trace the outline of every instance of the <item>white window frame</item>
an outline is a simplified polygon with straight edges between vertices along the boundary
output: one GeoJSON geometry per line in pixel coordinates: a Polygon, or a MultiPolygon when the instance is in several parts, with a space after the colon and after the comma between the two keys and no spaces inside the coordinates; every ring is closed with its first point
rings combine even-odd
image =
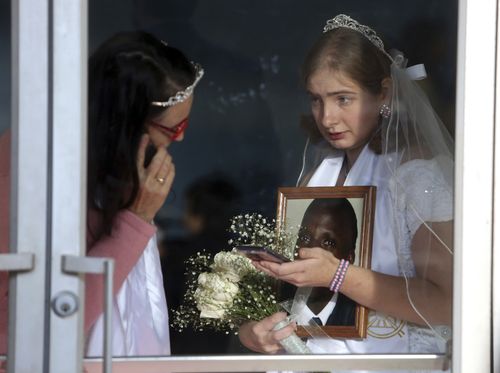
{"type": "Polygon", "coordinates": [[[34,367],[43,369],[46,351],[45,325],[47,317],[45,307],[47,281],[45,269],[48,222],[48,148],[49,98],[48,84],[49,64],[49,34],[48,30],[49,18],[47,1],[41,0],[11,1],[11,17],[12,37],[11,50],[12,72],[11,76],[12,88],[11,114],[12,119],[11,158],[10,247],[11,255],[22,254],[34,254],[33,268],[27,271],[11,273],[9,288],[8,372],[32,372],[34,367]]]}
{"type": "MultiPolygon", "coordinates": [[[[10,323],[9,368],[11,372],[80,372],[83,363],[89,372],[101,371],[101,361],[97,359],[82,359],[83,340],[81,311],[66,320],[47,314],[42,305],[60,290],[69,290],[83,300],[82,279],[61,272],[61,255],[81,255],[84,251],[85,222],[86,120],[87,2],[83,0],[12,0],[14,165],[18,171],[14,178],[13,191],[13,252],[29,251],[35,253],[35,270],[13,276],[10,297],[12,313],[10,323]],[[52,260],[49,271],[50,277],[45,276],[45,266],[48,244],[52,260]],[[33,203],[42,210],[41,216],[34,213],[33,203]],[[44,294],[50,283],[52,288],[50,296],[44,294]],[[45,341],[50,341],[50,348],[43,348],[45,341]],[[36,184],[36,192],[28,188],[36,184]]],[[[493,255],[494,241],[500,210],[493,193],[500,193],[500,182],[496,182],[498,161],[496,122],[497,91],[497,2],[493,0],[474,1],[459,0],[456,133],[454,296],[452,367],[454,373],[462,372],[489,373],[494,369],[499,372],[499,324],[500,302],[493,289],[499,290],[500,257],[493,255]]],[[[189,372],[231,371],[259,371],[277,369],[323,370],[332,369],[439,369],[447,362],[447,355],[406,355],[210,356],[114,359],[114,371],[142,373],[164,371],[189,372]]]]}
{"type": "Polygon", "coordinates": [[[495,0],[479,1],[459,1],[459,16],[457,72],[455,187],[454,282],[453,321],[453,372],[490,372],[492,368],[492,294],[493,208],[493,163],[496,145],[495,138],[496,57],[498,16],[497,9],[498,4],[495,0]]]}

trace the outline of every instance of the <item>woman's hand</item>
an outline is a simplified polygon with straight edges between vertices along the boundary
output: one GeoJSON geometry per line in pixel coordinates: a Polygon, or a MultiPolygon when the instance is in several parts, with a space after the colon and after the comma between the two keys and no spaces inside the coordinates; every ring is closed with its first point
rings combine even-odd
{"type": "Polygon", "coordinates": [[[268,261],[253,261],[254,266],[258,269],[277,279],[285,281],[299,287],[309,286],[316,287],[328,287],[335,273],[339,264],[339,260],[330,252],[320,248],[300,248],[299,255],[300,260],[280,264],[268,261]]]}
{"type": "Polygon", "coordinates": [[[287,315],[283,312],[279,312],[259,321],[253,321],[243,324],[239,329],[239,339],[244,346],[256,352],[272,354],[282,350],[282,346],[278,342],[287,337],[293,333],[296,327],[295,321],[281,329],[274,331],[273,328],[277,323],[285,319],[287,315]]]}
{"type": "Polygon", "coordinates": [[[156,153],[147,168],[144,167],[144,162],[146,149],[149,143],[149,136],[145,134],[141,137],[137,158],[137,165],[139,181],[139,188],[135,200],[128,209],[150,224],[158,211],[164,203],[169,192],[175,176],[175,167],[172,162],[172,158],[163,147],[158,148],[156,153]]]}

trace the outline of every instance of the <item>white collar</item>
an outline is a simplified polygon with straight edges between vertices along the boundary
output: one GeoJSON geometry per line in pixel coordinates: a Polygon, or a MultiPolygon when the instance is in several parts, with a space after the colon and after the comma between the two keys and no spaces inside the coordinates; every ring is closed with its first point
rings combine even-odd
{"type": "Polygon", "coordinates": [[[304,306],[297,320],[299,325],[309,325],[309,321],[314,317],[319,317],[323,325],[325,325],[329,317],[333,311],[336,305],[338,297],[338,293],[335,293],[330,300],[325,306],[318,314],[314,314],[307,305],[304,306]]]}

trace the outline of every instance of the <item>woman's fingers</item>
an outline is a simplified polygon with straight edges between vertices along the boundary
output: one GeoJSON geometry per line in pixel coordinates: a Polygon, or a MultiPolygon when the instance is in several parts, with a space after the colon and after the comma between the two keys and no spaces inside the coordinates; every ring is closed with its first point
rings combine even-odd
{"type": "Polygon", "coordinates": [[[285,319],[288,315],[284,312],[278,312],[268,317],[263,319],[260,324],[260,327],[266,330],[267,331],[271,331],[278,322],[285,320],[285,319]]]}
{"type": "Polygon", "coordinates": [[[274,277],[276,276],[275,273],[268,269],[264,266],[262,265],[260,261],[252,261],[252,264],[259,270],[265,273],[270,276],[274,277]]]}
{"type": "Polygon", "coordinates": [[[291,322],[291,323],[284,327],[276,331],[274,331],[274,340],[276,340],[281,341],[281,340],[286,338],[292,334],[296,329],[296,324],[295,322],[291,322]]]}
{"type": "Polygon", "coordinates": [[[330,252],[318,247],[315,247],[311,248],[303,248],[299,249],[299,258],[302,259],[322,259],[326,256],[333,256],[330,252]]]}
{"type": "MultiPolygon", "coordinates": [[[[303,264],[299,266],[286,266],[286,268],[282,268],[279,264],[276,267],[276,263],[270,262],[261,262],[255,265],[255,267],[268,275],[280,280],[288,282],[296,286],[300,286],[306,277],[302,268],[303,264]],[[271,269],[267,267],[275,267],[271,269]]],[[[290,262],[285,264],[291,264],[290,262]]]]}
{"type": "Polygon", "coordinates": [[[253,322],[243,325],[240,329],[239,337],[243,344],[247,347],[255,351],[267,353],[275,353],[283,349],[282,348],[278,341],[289,336],[295,329],[295,323],[292,323],[278,330],[274,330],[275,325],[286,318],[286,313],[282,312],[278,312],[258,322],[253,322]]]}
{"type": "Polygon", "coordinates": [[[156,149],[156,152],[147,168],[144,167],[145,156],[147,148],[150,143],[150,139],[148,134],[143,134],[140,141],[137,156],[137,167],[140,179],[144,179],[145,176],[151,179],[162,178],[166,181],[169,166],[172,162],[172,158],[167,152],[165,148],[161,147],[156,149]],[[164,170],[163,174],[161,171],[162,167],[164,170]]]}
{"type": "Polygon", "coordinates": [[[274,331],[274,327],[281,321],[285,320],[287,315],[283,312],[279,312],[269,317],[266,324],[267,329],[265,334],[266,338],[264,344],[264,351],[268,353],[275,353],[283,349],[279,342],[293,333],[296,327],[295,322],[290,323],[284,327],[274,331]]]}
{"type": "Polygon", "coordinates": [[[170,163],[167,175],[164,179],[165,180],[163,186],[165,193],[168,194],[173,183],[173,181],[175,177],[175,166],[171,161],[170,163]]]}
{"type": "Polygon", "coordinates": [[[284,276],[290,275],[299,272],[303,272],[304,268],[304,263],[299,261],[294,261],[294,262],[278,264],[278,263],[267,261],[260,261],[259,264],[266,272],[271,274],[272,276],[280,278],[284,276]]]}
{"type": "Polygon", "coordinates": [[[260,261],[254,264],[256,268],[275,278],[288,282],[296,286],[328,286],[331,280],[332,275],[338,266],[338,260],[332,253],[320,248],[301,248],[299,254],[300,259],[289,263],[284,263],[280,264],[267,261],[260,261]]]}
{"type": "MultiPolygon", "coordinates": [[[[168,184],[169,179],[173,180],[172,175],[170,174],[174,173],[175,175],[175,169],[173,166],[172,158],[169,154],[165,152],[165,156],[155,176],[157,180],[158,179],[159,179],[163,180],[163,184],[168,184]]],[[[153,171],[152,169],[151,172],[153,171]]]]}
{"type": "Polygon", "coordinates": [[[138,174],[140,185],[136,196],[129,209],[131,211],[147,222],[151,222],[165,201],[172,185],[175,175],[175,167],[170,156],[167,152],[165,148],[158,148],[146,170],[143,164],[147,147],[149,142],[149,136],[142,136],[137,157],[138,174]]]}
{"type": "Polygon", "coordinates": [[[157,180],[158,177],[166,177],[166,175],[162,175],[159,173],[166,159],[166,157],[170,157],[170,161],[171,163],[171,158],[170,156],[164,148],[160,147],[161,148],[157,148],[157,150],[151,161],[151,162],[147,168],[146,171],[148,178],[157,180]]]}

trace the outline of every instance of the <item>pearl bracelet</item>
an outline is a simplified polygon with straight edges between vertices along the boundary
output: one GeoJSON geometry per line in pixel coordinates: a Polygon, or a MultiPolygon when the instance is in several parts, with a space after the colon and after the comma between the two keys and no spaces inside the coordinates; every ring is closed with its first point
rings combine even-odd
{"type": "Polygon", "coordinates": [[[348,260],[342,259],[341,259],[338,267],[329,286],[330,291],[334,292],[338,292],[341,286],[344,281],[346,272],[349,265],[350,264],[348,260]]]}

